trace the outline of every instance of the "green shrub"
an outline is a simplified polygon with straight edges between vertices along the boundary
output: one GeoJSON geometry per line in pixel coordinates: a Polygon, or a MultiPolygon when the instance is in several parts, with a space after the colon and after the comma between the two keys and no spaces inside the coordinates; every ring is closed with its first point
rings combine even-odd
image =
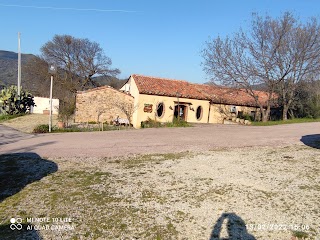
{"type": "Polygon", "coordinates": [[[90,130],[85,128],[80,128],[76,126],[70,126],[72,127],[64,128],[59,128],[53,129],[53,132],[60,132],[58,133],[65,132],[87,132],[90,130]]]}
{"type": "Polygon", "coordinates": [[[253,117],[248,114],[244,114],[242,118],[245,120],[254,121],[253,117]]]}
{"type": "Polygon", "coordinates": [[[39,125],[34,128],[33,133],[48,133],[49,131],[49,125],[47,124],[41,124],[43,125],[39,125]]]}
{"type": "Polygon", "coordinates": [[[148,118],[146,121],[142,121],[141,124],[141,128],[157,128],[162,126],[162,124],[161,123],[156,121],[157,120],[154,120],[149,117],[148,118]]]}
{"type": "Polygon", "coordinates": [[[172,123],[170,123],[170,122],[166,124],[166,127],[190,127],[191,125],[187,122],[183,120],[176,118],[174,118],[172,123]]]}
{"type": "Polygon", "coordinates": [[[68,123],[72,115],[74,114],[75,110],[75,101],[70,99],[67,101],[60,101],[59,105],[59,109],[58,120],[64,122],[68,127],[68,123]]]}
{"type": "Polygon", "coordinates": [[[0,114],[0,122],[8,121],[9,120],[22,116],[26,115],[22,113],[20,114],[11,115],[5,114],[0,114]]]}
{"type": "Polygon", "coordinates": [[[172,122],[163,123],[157,122],[157,121],[150,118],[149,118],[145,121],[141,122],[141,128],[151,128],[168,127],[190,127],[191,125],[187,122],[183,120],[179,120],[176,118],[174,118],[172,122]]]}

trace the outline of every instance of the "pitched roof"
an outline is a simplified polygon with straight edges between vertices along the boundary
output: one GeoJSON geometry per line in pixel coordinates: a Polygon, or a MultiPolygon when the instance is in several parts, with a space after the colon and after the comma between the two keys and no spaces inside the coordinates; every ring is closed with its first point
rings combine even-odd
{"type": "MultiPolygon", "coordinates": [[[[210,96],[210,100],[214,103],[221,103],[225,104],[234,105],[249,106],[258,107],[258,106],[256,102],[252,96],[244,89],[238,89],[208,85],[201,84],[197,84],[197,88],[207,95],[210,96]]],[[[258,98],[259,102],[265,105],[268,99],[268,95],[266,92],[260,91],[254,91],[255,95],[259,97],[258,98]]]]}
{"type": "Polygon", "coordinates": [[[179,94],[179,97],[185,98],[198,99],[209,100],[209,98],[196,88],[195,89],[194,85],[186,81],[169,79],[153,77],[139,75],[133,74],[132,76],[138,88],[140,94],[157,95],[175,97],[179,94]]]}
{"type": "MultiPolygon", "coordinates": [[[[218,86],[201,84],[195,84],[185,81],[154,77],[133,74],[132,76],[138,88],[140,94],[156,95],[173,97],[177,97],[177,93],[181,98],[197,99],[202,100],[208,100],[214,103],[220,103],[233,105],[252,106],[257,106],[257,105],[252,96],[251,96],[243,89],[237,89],[218,86]]],[[[265,103],[268,99],[268,96],[266,92],[259,91],[255,91],[256,95],[258,96],[261,103],[265,103]]]]}
{"type": "Polygon", "coordinates": [[[122,94],[129,95],[127,96],[134,97],[132,96],[128,93],[126,93],[122,91],[119,90],[107,85],[103,85],[105,86],[102,86],[86,90],[82,91],[77,91],[77,94],[85,94],[89,92],[91,92],[103,90],[108,89],[118,92],[122,94]]]}

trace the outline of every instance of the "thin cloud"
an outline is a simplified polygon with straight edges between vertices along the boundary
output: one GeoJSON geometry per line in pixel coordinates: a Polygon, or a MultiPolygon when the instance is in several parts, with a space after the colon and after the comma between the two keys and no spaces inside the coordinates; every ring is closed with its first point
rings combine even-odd
{"type": "Polygon", "coordinates": [[[5,7],[9,7],[26,8],[42,9],[55,10],[64,10],[81,11],[86,11],[103,12],[115,12],[130,13],[134,13],[138,11],[125,10],[119,9],[94,9],[89,8],[85,9],[79,8],[64,8],[60,7],[42,6],[35,6],[17,5],[12,5],[0,4],[0,6],[5,7]]]}

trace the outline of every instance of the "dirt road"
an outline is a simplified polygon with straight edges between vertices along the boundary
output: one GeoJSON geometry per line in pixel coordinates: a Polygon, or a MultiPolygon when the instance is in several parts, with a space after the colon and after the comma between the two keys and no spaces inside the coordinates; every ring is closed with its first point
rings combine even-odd
{"type": "Polygon", "coordinates": [[[18,152],[33,152],[45,157],[61,157],[86,156],[107,157],[122,156],[134,154],[159,153],[189,151],[203,151],[217,148],[236,147],[265,146],[282,146],[307,143],[320,137],[320,122],[314,123],[293,124],[262,127],[231,125],[203,125],[187,128],[173,128],[151,129],[131,130],[100,132],[96,132],[45,134],[32,135],[30,134],[24,134],[0,125],[0,154],[18,152]]]}

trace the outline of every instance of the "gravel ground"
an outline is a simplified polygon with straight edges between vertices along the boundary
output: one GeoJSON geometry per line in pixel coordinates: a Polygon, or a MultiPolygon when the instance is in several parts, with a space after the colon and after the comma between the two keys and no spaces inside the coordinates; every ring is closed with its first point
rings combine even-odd
{"type": "Polygon", "coordinates": [[[200,125],[192,128],[152,129],[105,132],[50,134],[31,135],[21,133],[0,125],[0,189],[0,239],[196,239],[263,239],[288,240],[295,236],[306,237],[310,239],[320,239],[320,123],[308,123],[267,127],[228,126],[218,125],[200,125]],[[22,218],[24,230],[20,231],[9,230],[11,217],[22,218]],[[49,222],[36,223],[27,223],[26,218],[48,218],[49,222]],[[37,228],[32,231],[25,228],[31,225],[37,228]]]}
{"type": "MultiPolygon", "coordinates": [[[[228,239],[290,239],[295,234],[302,234],[312,240],[319,236],[320,200],[320,150],[304,146],[290,146],[288,147],[264,147],[224,149],[202,152],[189,152],[174,154],[158,154],[137,156],[132,158],[104,158],[94,157],[54,158],[50,159],[50,170],[55,163],[58,170],[41,179],[30,184],[13,196],[5,199],[0,205],[0,221],[8,222],[11,216],[26,218],[26,217],[71,218],[70,223],[58,223],[63,226],[72,226],[66,230],[43,229],[36,232],[45,239],[228,239]],[[294,229],[304,233],[294,233],[294,229]]],[[[47,171],[39,168],[35,172],[47,171]]],[[[55,224],[51,222],[46,224],[51,226],[55,224]]]]}

